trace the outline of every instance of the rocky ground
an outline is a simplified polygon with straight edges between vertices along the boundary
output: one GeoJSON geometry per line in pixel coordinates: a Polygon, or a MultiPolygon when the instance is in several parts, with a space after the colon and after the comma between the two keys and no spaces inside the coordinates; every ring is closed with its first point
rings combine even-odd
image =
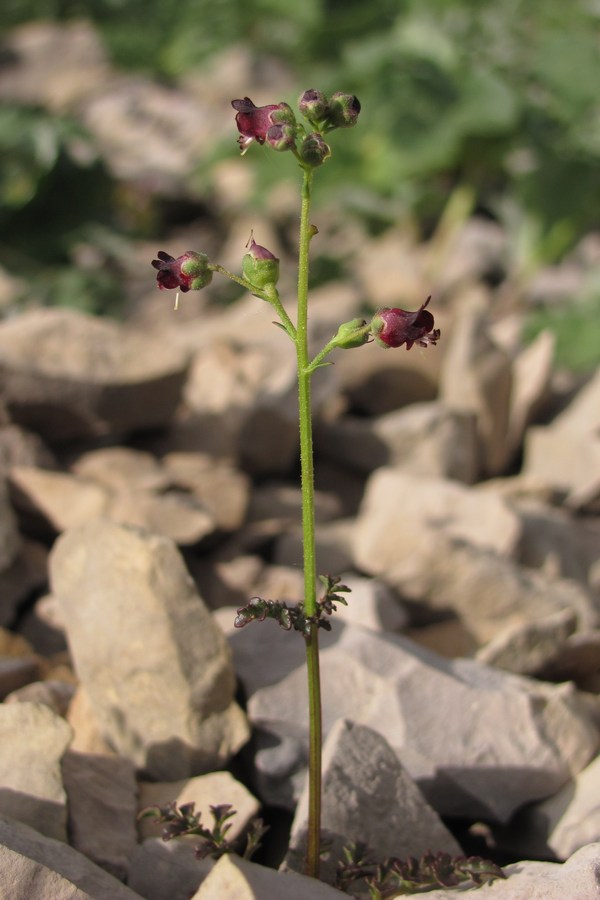
{"type": "MultiPolygon", "coordinates": [[[[306,829],[306,696],[302,641],[268,621],[234,631],[235,610],[253,596],[295,602],[302,595],[294,360],[285,335],[271,325],[272,311],[253,297],[223,305],[219,285],[182,298],[176,313],[170,295],[156,291],[150,262],[159,247],[139,242],[125,265],[129,304],[124,324],[57,309],[33,309],[0,322],[0,881],[13,900],[48,898],[179,900],[236,897],[329,898],[345,895],[293,873],[306,829]],[[235,858],[198,862],[189,843],[160,841],[158,825],[136,821],[139,809],[169,801],[194,802],[207,818],[209,804],[232,803],[235,835],[260,811],[272,823],[259,866],[235,858]]],[[[598,271],[598,238],[592,234],[563,265],[522,283],[510,267],[507,236],[493,223],[473,217],[418,245],[400,228],[374,238],[323,211],[317,252],[346,259],[345,276],[319,286],[310,303],[315,349],[369,303],[416,308],[429,293],[442,338],[437,348],[384,351],[374,345],[338,353],[314,378],[318,570],[341,575],[353,591],[322,643],[325,742],[323,823],[335,853],[351,840],[364,840],[381,855],[421,855],[426,849],[481,853],[503,864],[509,877],[475,896],[595,899],[600,894],[600,625],[600,372],[576,378],[557,369],[550,333],[526,347],[519,340],[523,309],[543,295],[551,303],[598,271]]],[[[45,102],[80,108],[109,161],[157,176],[172,154],[153,152],[151,136],[128,143],[136,162],[101,138],[102,109],[135,94],[113,141],[136,129],[142,96],[154,99],[154,123],[173,100],[142,80],[100,90],[98,77],[28,80],[7,68],[0,77],[0,92],[46,91],[45,102]]],[[[265,215],[244,212],[244,172],[238,160],[223,164],[217,208],[228,224],[219,239],[202,220],[169,236],[161,247],[176,255],[192,247],[237,270],[249,229],[286,262],[293,239],[295,204],[280,190],[265,215]]],[[[77,65],[107,66],[83,25],[71,44],[77,65]]],[[[19,36],[21,54],[49,52],[62,35],[31,30],[19,36]]],[[[174,161],[168,188],[180,183],[187,158],[174,161]]],[[[293,298],[292,263],[283,278],[283,296],[293,298]]],[[[198,84],[178,101],[199,103],[198,84]]],[[[170,131],[172,145],[201,152],[170,131]]]]}

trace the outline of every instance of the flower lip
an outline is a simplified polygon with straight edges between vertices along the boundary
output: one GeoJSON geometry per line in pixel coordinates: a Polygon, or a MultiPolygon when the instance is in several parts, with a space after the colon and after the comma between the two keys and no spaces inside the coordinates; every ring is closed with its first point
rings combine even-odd
{"type": "Polygon", "coordinates": [[[372,321],[371,330],[376,341],[383,347],[399,347],[405,344],[408,351],[415,343],[423,347],[436,344],[440,337],[440,329],[434,329],[434,318],[432,313],[426,309],[431,299],[430,295],[419,309],[413,312],[395,308],[383,308],[377,311],[372,321]]]}

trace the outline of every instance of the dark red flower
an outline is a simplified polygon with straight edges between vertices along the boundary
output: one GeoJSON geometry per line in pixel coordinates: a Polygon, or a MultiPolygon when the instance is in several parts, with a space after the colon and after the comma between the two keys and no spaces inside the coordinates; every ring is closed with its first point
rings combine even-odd
{"type": "Polygon", "coordinates": [[[377,311],[371,323],[371,332],[375,340],[384,348],[399,347],[405,344],[408,351],[415,343],[423,347],[436,344],[440,337],[440,329],[434,329],[434,317],[426,308],[432,297],[428,298],[417,311],[412,312],[396,308],[383,308],[377,311]]]}
{"type": "Polygon", "coordinates": [[[261,145],[265,142],[269,130],[273,125],[292,124],[293,114],[289,105],[285,103],[273,104],[261,107],[257,107],[250,98],[246,97],[242,99],[232,100],[232,106],[237,112],[235,121],[241,136],[238,140],[242,153],[245,153],[249,146],[254,141],[261,145]]]}
{"type": "Polygon", "coordinates": [[[200,289],[209,284],[212,278],[212,271],[209,267],[209,260],[205,254],[189,251],[176,259],[162,250],[157,253],[158,258],[152,261],[152,266],[158,270],[157,281],[159,289],[177,289],[183,292],[200,289]]]}

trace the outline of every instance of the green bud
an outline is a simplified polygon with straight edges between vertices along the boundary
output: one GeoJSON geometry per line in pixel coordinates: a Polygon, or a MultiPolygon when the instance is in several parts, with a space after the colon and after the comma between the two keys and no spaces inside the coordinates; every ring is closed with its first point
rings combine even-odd
{"type": "Polygon", "coordinates": [[[242,272],[244,277],[252,286],[262,290],[268,287],[276,285],[279,278],[279,259],[268,249],[257,244],[251,234],[248,253],[244,255],[242,263],[242,272]]]}
{"type": "Polygon", "coordinates": [[[369,341],[370,335],[370,328],[364,319],[356,318],[339,326],[338,331],[330,343],[333,346],[343,349],[350,349],[361,346],[369,341]]]}
{"type": "Polygon", "coordinates": [[[331,155],[331,151],[329,146],[317,131],[308,135],[301,144],[299,152],[302,159],[312,167],[317,167],[323,164],[331,155]]]}

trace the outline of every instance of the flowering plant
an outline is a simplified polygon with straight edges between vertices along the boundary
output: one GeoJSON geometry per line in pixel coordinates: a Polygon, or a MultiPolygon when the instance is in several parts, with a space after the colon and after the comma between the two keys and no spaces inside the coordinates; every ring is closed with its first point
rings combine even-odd
{"type": "Polygon", "coordinates": [[[160,289],[184,291],[201,289],[211,282],[214,271],[223,274],[272,306],[283,329],[295,347],[297,365],[302,504],[304,599],[294,609],[281,602],[254,598],[238,610],[235,626],[242,627],[253,621],[272,618],[286,630],[298,630],[305,639],[308,681],[309,723],[309,813],[306,873],[318,878],[320,853],[321,785],[321,696],[318,641],[319,628],[330,628],[329,618],[348,590],[337,577],[321,577],[325,592],[318,598],[315,552],[314,481],[313,474],[311,391],[312,376],[334,349],[355,349],[373,340],[383,348],[435,345],[440,336],[428,307],[430,297],[414,313],[393,307],[378,310],[370,322],[358,317],[342,324],[327,344],[311,359],[308,348],[309,243],[319,231],[309,222],[314,174],[331,156],[331,150],[324,137],[332,131],[356,126],[361,105],[354,95],[338,92],[329,96],[310,88],[299,98],[298,109],[306,124],[298,121],[291,107],[285,102],[257,107],[249,97],[232,101],[242,156],[255,143],[277,152],[287,152],[296,159],[303,173],[299,241],[296,318],[294,323],[282,304],[278,291],[279,261],[271,251],[259,245],[251,234],[242,264],[242,275],[238,276],[208,259],[205,254],[189,251],[176,259],[161,250],[152,264],[157,270],[157,284],[160,289]]]}

